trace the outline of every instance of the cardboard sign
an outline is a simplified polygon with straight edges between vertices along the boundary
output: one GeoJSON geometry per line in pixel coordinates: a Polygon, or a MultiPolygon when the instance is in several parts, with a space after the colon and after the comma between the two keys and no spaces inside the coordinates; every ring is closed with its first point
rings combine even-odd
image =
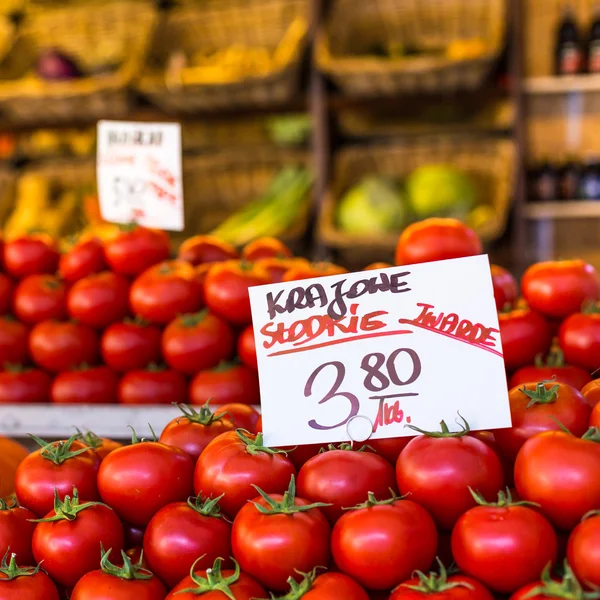
{"type": "Polygon", "coordinates": [[[97,133],[97,175],[100,212],[106,221],[124,224],[134,222],[144,226],[173,231],[182,231],[184,227],[183,193],[181,159],[181,129],[179,124],[99,121],[97,133]]]}
{"type": "Polygon", "coordinates": [[[259,372],[265,444],[277,446],[373,439],[416,435],[406,424],[411,424],[425,430],[437,431],[443,419],[453,431],[460,414],[474,430],[511,427],[506,378],[488,256],[466,258],[254,287],[250,291],[259,372]]]}

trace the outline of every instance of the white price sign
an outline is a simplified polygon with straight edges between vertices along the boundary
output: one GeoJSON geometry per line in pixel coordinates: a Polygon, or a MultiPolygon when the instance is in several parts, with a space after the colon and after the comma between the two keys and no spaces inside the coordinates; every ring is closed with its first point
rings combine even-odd
{"type": "Polygon", "coordinates": [[[97,174],[99,201],[102,216],[106,221],[124,224],[134,222],[144,226],[173,231],[182,231],[184,227],[184,214],[181,157],[181,126],[176,123],[141,123],[133,122],[99,121],[97,133],[97,174]]]}
{"type": "Polygon", "coordinates": [[[407,423],[426,430],[438,430],[441,419],[451,427],[461,415],[474,430],[511,427],[506,378],[488,257],[481,256],[275,284],[251,288],[250,295],[258,360],[265,444],[277,446],[373,439],[415,435],[407,423]]]}

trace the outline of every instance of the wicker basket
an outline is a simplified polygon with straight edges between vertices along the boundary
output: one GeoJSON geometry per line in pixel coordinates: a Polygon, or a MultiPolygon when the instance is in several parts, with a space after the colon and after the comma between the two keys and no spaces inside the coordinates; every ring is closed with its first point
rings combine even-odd
{"type": "Polygon", "coordinates": [[[355,96],[375,96],[405,93],[448,91],[476,88],[482,84],[503,48],[506,18],[506,0],[335,0],[326,27],[318,33],[316,45],[316,58],[318,66],[347,94],[355,96]],[[475,58],[456,59],[448,58],[444,53],[450,42],[477,38],[484,43],[484,52],[475,58]],[[387,45],[430,53],[419,55],[394,58],[369,55],[373,50],[387,45]]]}
{"type": "Polygon", "coordinates": [[[128,87],[141,70],[157,17],[150,3],[124,1],[31,10],[26,18],[14,49],[7,58],[8,64],[0,65],[0,108],[10,120],[22,122],[52,122],[77,119],[118,118],[126,115],[129,107],[128,87]],[[45,48],[56,48],[72,57],[85,72],[112,63],[118,65],[111,73],[65,81],[49,82],[33,76],[33,69],[40,51],[45,48]]]}
{"type": "Polygon", "coordinates": [[[139,89],[153,102],[165,110],[172,112],[192,112],[252,106],[264,107],[282,104],[291,99],[298,89],[301,61],[307,41],[308,23],[308,4],[306,0],[230,0],[222,3],[198,3],[172,12],[158,30],[145,75],[139,83],[139,89]],[[207,54],[229,48],[262,48],[275,58],[261,74],[225,77],[221,68],[208,73],[206,67],[185,66],[173,73],[169,66],[175,50],[188,57],[207,54]]]}
{"type": "Polygon", "coordinates": [[[509,140],[470,136],[454,137],[421,137],[409,142],[396,142],[367,146],[354,146],[341,151],[335,161],[333,181],[324,201],[318,220],[318,236],[325,245],[342,253],[347,262],[360,267],[372,261],[391,259],[400,232],[395,233],[367,235],[350,235],[338,229],[336,222],[337,200],[350,188],[358,183],[366,175],[375,174],[401,180],[417,167],[426,164],[440,163],[453,164],[468,173],[477,185],[480,197],[494,208],[498,218],[477,231],[485,242],[499,237],[505,229],[512,197],[514,170],[514,144],[509,140]]]}
{"type": "MultiPolygon", "coordinates": [[[[275,175],[286,165],[297,165],[310,166],[310,153],[299,150],[286,150],[270,147],[258,147],[251,152],[222,152],[209,155],[184,157],[183,168],[183,179],[185,203],[185,218],[186,228],[181,237],[186,237],[199,233],[205,233],[213,229],[225,219],[249,202],[259,197],[265,191],[275,175]]],[[[308,201],[306,212],[299,217],[294,227],[285,237],[288,241],[295,241],[302,237],[307,227],[310,205],[308,201]]]]}

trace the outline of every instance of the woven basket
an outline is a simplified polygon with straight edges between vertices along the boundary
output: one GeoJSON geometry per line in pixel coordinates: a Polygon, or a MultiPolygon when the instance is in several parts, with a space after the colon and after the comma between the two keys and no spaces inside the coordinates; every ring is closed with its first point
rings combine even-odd
{"type": "Polygon", "coordinates": [[[399,93],[442,92],[476,88],[483,83],[502,49],[505,34],[506,12],[505,0],[334,0],[331,14],[325,27],[318,33],[315,53],[318,66],[347,94],[355,96],[395,95],[399,93]],[[457,60],[446,57],[444,51],[451,41],[479,39],[485,44],[485,52],[476,58],[457,60]],[[418,52],[431,52],[426,54],[394,58],[369,55],[372,49],[387,45],[411,49],[418,52]]]}
{"type": "Polygon", "coordinates": [[[307,41],[308,23],[308,4],[306,0],[229,0],[218,4],[213,2],[204,3],[200,2],[172,12],[161,25],[157,32],[145,75],[139,83],[139,89],[153,102],[165,110],[172,112],[192,112],[252,106],[271,106],[284,103],[291,99],[298,89],[301,61],[307,41]],[[204,55],[230,48],[263,48],[275,61],[259,74],[225,76],[225,70],[217,68],[210,71],[201,66],[185,66],[174,73],[168,67],[175,50],[187,56],[204,55]]]}
{"type": "Polygon", "coordinates": [[[373,174],[386,176],[396,180],[402,180],[418,166],[437,163],[452,164],[466,172],[473,180],[478,189],[479,197],[494,208],[498,218],[477,231],[484,241],[491,241],[501,236],[505,229],[512,196],[514,172],[514,144],[509,140],[479,137],[436,136],[419,138],[405,143],[396,142],[367,146],[356,146],[340,151],[335,160],[333,180],[324,200],[318,221],[318,236],[326,246],[341,251],[346,261],[360,267],[376,260],[389,260],[393,255],[400,231],[386,234],[362,235],[347,234],[337,227],[336,218],[337,203],[344,193],[367,175],[373,174]]]}
{"type": "MultiPolygon", "coordinates": [[[[256,199],[264,193],[274,177],[284,166],[291,165],[309,166],[311,158],[309,152],[298,150],[286,150],[270,147],[257,147],[250,152],[228,151],[207,155],[183,157],[183,179],[185,203],[185,220],[186,228],[181,237],[208,232],[218,225],[226,218],[251,201],[256,199]]],[[[306,211],[300,215],[294,226],[285,237],[289,241],[295,241],[302,237],[306,230],[310,206],[307,201],[306,211]]]]}
{"type": "Polygon", "coordinates": [[[15,47],[7,58],[8,64],[0,64],[0,108],[10,120],[22,122],[52,122],[77,119],[118,118],[126,115],[129,107],[128,87],[139,73],[143,64],[156,20],[155,12],[149,3],[124,1],[31,10],[25,20],[15,47]],[[85,73],[109,63],[118,65],[113,72],[66,81],[50,82],[42,80],[32,73],[40,51],[46,48],[56,48],[74,59],[85,73]]]}

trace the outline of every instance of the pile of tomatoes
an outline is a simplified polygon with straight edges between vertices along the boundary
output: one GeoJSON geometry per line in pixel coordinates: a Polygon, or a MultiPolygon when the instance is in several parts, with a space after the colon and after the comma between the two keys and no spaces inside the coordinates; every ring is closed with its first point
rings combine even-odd
{"type": "Polygon", "coordinates": [[[329,264],[314,265],[293,255],[283,243],[270,237],[257,240],[238,253],[236,249],[210,236],[195,236],[181,245],[177,257],[172,260],[169,239],[164,232],[129,225],[106,243],[94,238],[85,239],[60,256],[55,241],[42,234],[29,235],[3,243],[0,279],[0,331],[0,403],[25,403],[29,402],[153,404],[182,403],[203,404],[209,396],[217,403],[241,402],[259,404],[259,390],[248,291],[249,286],[344,271],[329,264]]]}

